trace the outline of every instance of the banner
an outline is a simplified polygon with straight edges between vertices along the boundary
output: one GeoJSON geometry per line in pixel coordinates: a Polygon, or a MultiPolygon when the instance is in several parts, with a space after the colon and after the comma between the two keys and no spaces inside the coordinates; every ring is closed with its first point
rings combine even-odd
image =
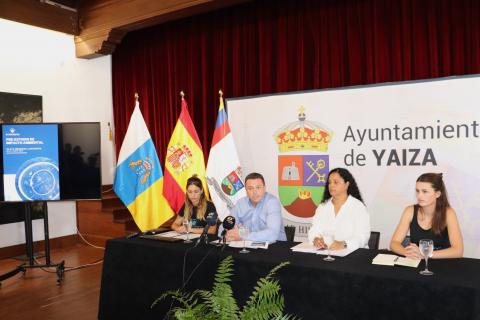
{"type": "Polygon", "coordinates": [[[145,122],[140,110],[138,101],[137,101],[129,123],[128,129],[121,147],[115,175],[114,190],[130,212],[135,222],[141,231],[144,231],[156,228],[171,218],[174,214],[163,196],[163,174],[156,150],[145,122]]]}
{"type": "Polygon", "coordinates": [[[241,162],[246,172],[256,171],[265,175],[268,190],[279,197],[283,206],[284,223],[297,225],[296,235],[300,240],[306,236],[312,217],[321,198],[327,172],[336,167],[345,167],[354,175],[366,204],[371,220],[372,230],[381,232],[380,247],[386,249],[404,208],[416,202],[415,193],[415,181],[420,174],[427,172],[442,172],[452,207],[456,210],[463,236],[466,256],[480,258],[480,188],[480,168],[477,163],[480,158],[480,77],[464,77],[423,82],[412,82],[283,94],[227,100],[231,128],[241,162]]]}
{"type": "Polygon", "coordinates": [[[167,148],[167,153],[165,161],[165,176],[164,195],[173,210],[177,213],[181,208],[185,200],[186,186],[186,182],[192,175],[196,174],[202,181],[207,199],[208,197],[208,192],[205,181],[205,163],[201,144],[188,111],[187,102],[182,98],[182,107],[180,115],[167,148]]]}
{"type": "Polygon", "coordinates": [[[50,125],[12,125],[3,125],[2,130],[4,185],[5,201],[60,200],[58,144],[58,125],[54,124],[50,125]]]}
{"type": "Polygon", "coordinates": [[[220,220],[223,220],[226,216],[230,215],[230,211],[233,207],[239,198],[246,196],[243,180],[241,166],[233,138],[231,134],[227,115],[224,108],[223,97],[220,97],[220,104],[215,128],[206,171],[207,175],[206,179],[209,187],[210,194],[219,215],[220,220]]]}

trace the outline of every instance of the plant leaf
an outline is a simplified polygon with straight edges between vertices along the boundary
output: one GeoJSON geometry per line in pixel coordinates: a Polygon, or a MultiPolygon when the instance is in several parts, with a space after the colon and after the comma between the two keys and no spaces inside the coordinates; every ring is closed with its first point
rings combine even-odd
{"type": "Polygon", "coordinates": [[[251,295],[248,299],[246,304],[240,312],[231,287],[231,279],[233,275],[233,258],[230,255],[220,262],[215,275],[213,287],[210,291],[206,290],[196,290],[191,293],[183,292],[179,290],[171,290],[166,292],[153,302],[152,308],[160,301],[169,297],[173,300],[179,302],[180,306],[174,308],[169,314],[180,320],[193,320],[200,319],[211,320],[233,320],[242,319],[267,320],[271,319],[284,320],[296,319],[294,316],[283,314],[285,304],[278,279],[274,277],[279,270],[290,263],[288,262],[283,262],[276,266],[264,277],[258,280],[251,295]]]}

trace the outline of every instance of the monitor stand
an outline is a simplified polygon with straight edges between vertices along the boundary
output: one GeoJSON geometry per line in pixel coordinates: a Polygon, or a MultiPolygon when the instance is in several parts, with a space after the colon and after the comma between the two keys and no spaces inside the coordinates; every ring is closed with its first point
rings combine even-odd
{"type": "Polygon", "coordinates": [[[25,202],[25,226],[26,248],[26,254],[29,260],[28,264],[24,263],[16,267],[17,268],[0,276],[0,288],[1,286],[1,281],[9,278],[21,272],[26,273],[27,269],[32,268],[48,268],[55,267],[57,276],[57,285],[60,285],[64,275],[64,261],[59,262],[61,263],[52,264],[50,258],[49,234],[48,217],[48,211],[47,202],[43,201],[42,205],[44,216],[44,243],[46,264],[35,264],[33,249],[33,234],[32,229],[31,206],[32,202],[25,202]]]}

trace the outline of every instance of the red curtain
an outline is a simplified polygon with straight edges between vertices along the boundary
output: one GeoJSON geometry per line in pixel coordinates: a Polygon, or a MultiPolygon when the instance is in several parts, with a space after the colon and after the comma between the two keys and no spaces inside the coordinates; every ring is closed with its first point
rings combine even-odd
{"type": "Polygon", "coordinates": [[[134,104],[134,93],[139,92],[142,111],[155,143],[160,158],[163,164],[167,144],[181,109],[179,91],[185,91],[190,111],[207,159],[218,108],[218,89],[223,89],[226,98],[283,92],[421,79],[480,73],[480,0],[471,0],[270,0],[256,1],[130,33],[117,48],[112,58],[114,119],[116,132],[115,140],[118,153],[134,104]]]}

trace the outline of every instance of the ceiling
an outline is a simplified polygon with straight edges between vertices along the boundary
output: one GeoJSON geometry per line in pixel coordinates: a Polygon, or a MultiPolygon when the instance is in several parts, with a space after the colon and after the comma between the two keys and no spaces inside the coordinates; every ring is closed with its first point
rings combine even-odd
{"type": "Polygon", "coordinates": [[[51,2],[59,4],[70,8],[77,9],[79,8],[82,1],[83,0],[53,0],[55,1],[51,1],[51,2]]]}
{"type": "Polygon", "coordinates": [[[82,1],[83,0],[53,0],[51,1],[46,1],[55,4],[59,4],[59,5],[74,9],[78,10],[80,8],[82,1]]]}
{"type": "Polygon", "coordinates": [[[77,58],[92,58],[113,53],[117,44],[121,42],[124,36],[129,32],[162,23],[246,2],[252,0],[0,0],[0,18],[11,20],[74,35],[74,39],[77,58]]]}

